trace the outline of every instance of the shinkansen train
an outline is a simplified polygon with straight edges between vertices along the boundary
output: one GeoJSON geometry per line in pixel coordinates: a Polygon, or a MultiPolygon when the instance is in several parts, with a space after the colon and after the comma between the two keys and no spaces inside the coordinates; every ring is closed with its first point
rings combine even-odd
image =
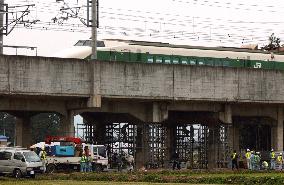
{"type": "MultiPolygon", "coordinates": [[[[215,47],[205,47],[181,45],[174,45],[166,43],[154,42],[148,42],[128,40],[112,39],[108,39],[97,42],[97,56],[98,60],[103,61],[132,62],[154,63],[167,64],[199,65],[234,67],[261,68],[268,69],[275,69],[284,70],[284,55],[258,50],[253,50],[241,48],[215,47]]],[[[68,58],[90,59],[92,49],[91,46],[91,40],[79,40],[73,47],[58,53],[53,57],[68,58]]]]}

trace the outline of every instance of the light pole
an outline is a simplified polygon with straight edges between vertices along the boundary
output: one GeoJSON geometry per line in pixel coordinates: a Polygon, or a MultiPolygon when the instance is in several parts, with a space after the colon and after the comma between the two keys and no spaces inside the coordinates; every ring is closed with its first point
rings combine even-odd
{"type": "Polygon", "coordinates": [[[97,0],[92,0],[92,52],[91,59],[93,59],[93,60],[97,59],[97,0]]]}
{"type": "Polygon", "coordinates": [[[3,25],[4,9],[4,0],[0,0],[0,29],[1,27],[0,32],[0,55],[3,54],[3,29],[4,29],[3,25]]]}

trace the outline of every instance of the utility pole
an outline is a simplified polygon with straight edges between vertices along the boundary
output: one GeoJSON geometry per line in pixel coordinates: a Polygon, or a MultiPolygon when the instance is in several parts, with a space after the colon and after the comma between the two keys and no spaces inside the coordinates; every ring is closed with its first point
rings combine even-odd
{"type": "Polygon", "coordinates": [[[0,55],[4,54],[3,53],[3,31],[4,25],[3,25],[4,9],[4,0],[0,0],[0,29],[1,27],[0,32],[0,55]]]}
{"type": "Polygon", "coordinates": [[[92,0],[92,52],[91,59],[93,59],[93,60],[97,59],[97,0],[92,0]]]}

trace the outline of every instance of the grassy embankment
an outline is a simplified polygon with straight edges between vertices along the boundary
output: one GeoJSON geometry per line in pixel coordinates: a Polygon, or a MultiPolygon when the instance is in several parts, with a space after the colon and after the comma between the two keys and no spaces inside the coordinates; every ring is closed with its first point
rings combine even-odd
{"type": "MultiPolygon", "coordinates": [[[[80,184],[84,185],[88,182],[87,184],[106,184],[103,182],[108,182],[107,184],[111,183],[113,185],[120,185],[120,182],[133,182],[134,184],[138,184],[138,182],[145,182],[140,184],[142,185],[152,183],[168,183],[173,184],[179,183],[202,184],[238,184],[255,185],[262,184],[273,185],[284,184],[284,173],[280,172],[260,172],[238,171],[149,171],[147,172],[119,173],[72,173],[66,174],[60,173],[37,176],[35,181],[28,179],[23,179],[20,181],[15,181],[12,179],[3,177],[2,180],[0,178],[0,183],[9,185],[14,183],[15,184],[23,184],[27,183],[32,185],[33,183],[42,185],[47,184],[62,184],[75,185],[80,184]]],[[[133,183],[126,183],[129,184],[133,183]]]]}

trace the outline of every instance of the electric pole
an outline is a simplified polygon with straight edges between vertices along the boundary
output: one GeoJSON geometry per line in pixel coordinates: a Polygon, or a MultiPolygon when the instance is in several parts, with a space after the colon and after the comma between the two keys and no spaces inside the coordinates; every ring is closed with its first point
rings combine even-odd
{"type": "Polygon", "coordinates": [[[92,52],[91,59],[93,59],[93,60],[97,59],[97,0],[92,0],[92,52]]]}
{"type": "Polygon", "coordinates": [[[3,30],[4,26],[3,22],[4,12],[4,0],[0,0],[0,29],[1,27],[0,32],[0,55],[4,54],[3,53],[3,30]]]}

